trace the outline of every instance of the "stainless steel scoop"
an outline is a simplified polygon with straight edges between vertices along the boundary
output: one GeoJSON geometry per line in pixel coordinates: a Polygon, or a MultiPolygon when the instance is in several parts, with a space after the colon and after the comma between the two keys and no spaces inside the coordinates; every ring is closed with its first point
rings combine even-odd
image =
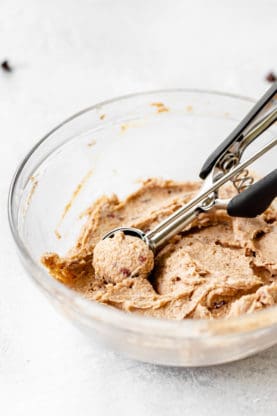
{"type": "Polygon", "coordinates": [[[273,170],[270,174],[253,184],[254,180],[248,173],[247,167],[267,152],[275,147],[277,143],[277,138],[273,139],[245,161],[240,163],[243,153],[248,146],[277,120],[277,81],[262,97],[235,129],[206,160],[200,172],[200,178],[205,180],[202,187],[194,198],[176,211],[150,231],[146,233],[139,229],[128,227],[120,227],[112,230],[105,235],[103,239],[112,237],[118,231],[141,238],[154,251],[174,235],[180,232],[202,212],[206,212],[218,208],[225,208],[230,216],[249,217],[255,217],[263,212],[277,195],[277,169],[273,170]],[[238,193],[233,199],[223,200],[218,198],[219,188],[228,181],[232,182],[238,193]]]}

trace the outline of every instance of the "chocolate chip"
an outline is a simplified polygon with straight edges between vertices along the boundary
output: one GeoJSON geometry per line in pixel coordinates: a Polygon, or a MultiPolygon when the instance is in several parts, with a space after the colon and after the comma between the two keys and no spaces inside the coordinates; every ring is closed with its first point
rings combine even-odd
{"type": "Polygon", "coordinates": [[[266,218],[264,219],[267,224],[273,224],[276,220],[276,218],[272,217],[274,218],[266,218]]]}
{"type": "Polygon", "coordinates": [[[131,275],[131,271],[129,269],[125,268],[122,268],[119,270],[120,272],[121,273],[126,277],[129,277],[131,275]]]}
{"type": "Polygon", "coordinates": [[[266,77],[266,79],[267,81],[272,83],[276,81],[277,81],[277,75],[275,73],[271,72],[269,72],[266,77]]]}
{"type": "Polygon", "coordinates": [[[226,304],[227,303],[223,300],[219,302],[214,302],[213,307],[215,308],[213,309],[218,309],[226,304]]]}
{"type": "Polygon", "coordinates": [[[253,238],[254,240],[258,240],[262,238],[265,234],[265,231],[263,230],[260,230],[256,231],[256,232],[253,238]]]}
{"type": "Polygon", "coordinates": [[[1,64],[1,67],[3,71],[8,72],[12,72],[12,67],[10,65],[8,60],[4,60],[1,64]]]}
{"type": "Polygon", "coordinates": [[[171,278],[171,281],[174,283],[181,281],[181,278],[179,276],[175,276],[171,278]]]}
{"type": "Polygon", "coordinates": [[[138,260],[142,263],[144,263],[145,262],[147,258],[144,256],[140,255],[138,258],[138,260]]]}

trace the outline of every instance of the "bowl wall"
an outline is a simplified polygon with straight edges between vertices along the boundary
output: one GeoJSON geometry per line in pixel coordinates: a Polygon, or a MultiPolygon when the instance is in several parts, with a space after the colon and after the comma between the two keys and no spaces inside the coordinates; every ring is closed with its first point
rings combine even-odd
{"type": "MultiPolygon", "coordinates": [[[[80,215],[96,199],[102,195],[115,193],[121,198],[138,188],[140,180],[153,177],[183,181],[196,179],[200,168],[206,157],[231,131],[252,106],[252,101],[228,95],[197,91],[173,90],[134,95],[98,105],[82,112],[63,123],[51,132],[32,150],[18,170],[11,188],[10,203],[10,218],[12,230],[27,270],[56,306],[94,340],[100,341],[137,359],[168,365],[206,365],[234,360],[258,351],[277,342],[275,312],[265,324],[260,323],[238,333],[238,330],[226,330],[213,335],[213,322],[166,322],[132,316],[85,300],[50,277],[40,263],[40,256],[47,251],[55,251],[62,255],[73,245],[85,219],[80,215]]],[[[275,165],[273,152],[256,163],[254,169],[263,175],[275,165]]],[[[251,152],[273,136],[275,129],[271,129],[251,147],[251,152]]]]}

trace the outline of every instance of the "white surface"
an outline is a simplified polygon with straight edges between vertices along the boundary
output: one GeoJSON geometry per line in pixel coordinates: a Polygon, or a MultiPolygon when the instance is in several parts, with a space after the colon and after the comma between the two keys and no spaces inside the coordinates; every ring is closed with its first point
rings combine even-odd
{"type": "Polygon", "coordinates": [[[17,164],[38,138],[60,121],[83,107],[111,97],[142,90],[170,87],[197,87],[220,90],[257,97],[269,86],[263,79],[270,69],[277,69],[277,38],[276,34],[277,4],[275,0],[211,1],[152,0],[144,1],[120,0],[116,1],[60,0],[0,0],[0,60],[7,57],[16,70],[11,74],[0,73],[0,132],[1,136],[0,185],[1,217],[0,248],[1,252],[0,331],[0,415],[6,415],[116,415],[234,415],[275,415],[277,407],[276,373],[277,369],[277,347],[240,362],[213,368],[193,369],[161,368],[132,361],[89,345],[80,333],[56,313],[25,275],[16,255],[7,224],[6,203],[9,181],[17,164]]]}

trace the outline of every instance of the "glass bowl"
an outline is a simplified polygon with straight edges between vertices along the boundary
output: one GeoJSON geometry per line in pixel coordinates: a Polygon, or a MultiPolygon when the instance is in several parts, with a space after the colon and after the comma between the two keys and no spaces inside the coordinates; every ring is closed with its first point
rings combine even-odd
{"type": "MultiPolygon", "coordinates": [[[[273,345],[277,340],[277,306],[254,314],[230,320],[194,320],[170,321],[143,317],[127,313],[87,300],[51,277],[40,262],[41,255],[47,251],[55,251],[63,255],[73,244],[84,221],[80,214],[97,198],[103,194],[115,193],[122,197],[138,188],[138,180],[150,177],[159,177],[180,180],[195,180],[202,164],[211,151],[223,140],[253,105],[250,99],[214,92],[177,89],[130,95],[101,103],[72,116],[50,132],[30,151],[18,168],[11,185],[9,199],[9,218],[12,232],[23,264],[28,273],[48,297],[55,307],[89,336],[91,342],[99,342],[136,359],[153,363],[178,366],[200,366],[222,363],[242,358],[273,345]]],[[[257,163],[257,170],[263,174],[269,171],[268,166],[274,166],[274,154],[268,154],[257,163]]],[[[258,142],[272,137],[275,129],[271,129],[258,142]]]]}

